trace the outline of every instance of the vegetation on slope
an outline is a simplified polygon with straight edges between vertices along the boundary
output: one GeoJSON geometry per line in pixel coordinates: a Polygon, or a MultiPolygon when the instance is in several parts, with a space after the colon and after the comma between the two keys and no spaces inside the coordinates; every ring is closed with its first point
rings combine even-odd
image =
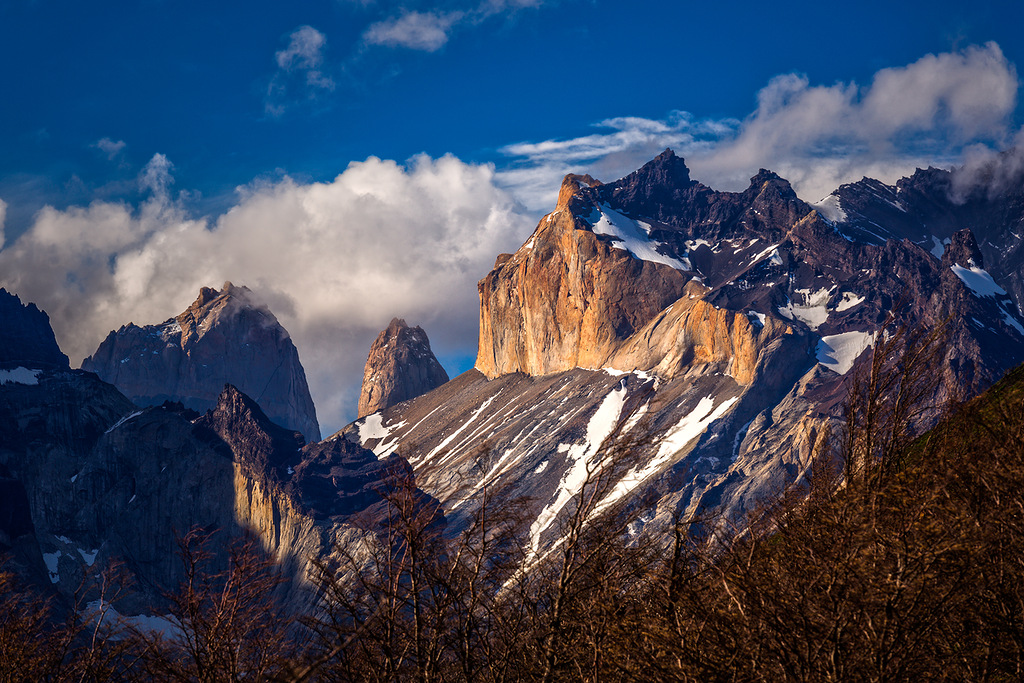
{"type": "MultiPolygon", "coordinates": [[[[61,621],[56,607],[29,600],[5,584],[0,609],[0,680],[320,680],[511,681],[524,680],[747,681],[1016,680],[1024,676],[1024,368],[1018,368],[983,396],[963,406],[939,426],[917,440],[887,439],[886,454],[846,467],[866,435],[864,423],[848,410],[849,428],[836,436],[834,468],[820,467],[807,491],[778,501],[739,538],[699,539],[692,531],[695,520],[680,520],[669,548],[629,533],[629,520],[607,514],[595,521],[594,506],[614,480],[610,469],[594,470],[567,521],[563,541],[544,556],[531,556],[525,527],[514,511],[483,505],[474,525],[456,539],[447,539],[432,514],[411,504],[413,485],[392,491],[391,535],[375,547],[351,548],[343,566],[322,566],[324,610],[297,624],[272,608],[273,568],[252,554],[236,553],[230,572],[204,577],[190,538],[182,554],[197,570],[170,603],[183,633],[163,638],[110,624],[97,630],[80,610],[61,621]]],[[[891,415],[892,409],[868,403],[860,406],[891,415]]],[[[880,433],[893,434],[891,420],[883,418],[880,433]]]]}

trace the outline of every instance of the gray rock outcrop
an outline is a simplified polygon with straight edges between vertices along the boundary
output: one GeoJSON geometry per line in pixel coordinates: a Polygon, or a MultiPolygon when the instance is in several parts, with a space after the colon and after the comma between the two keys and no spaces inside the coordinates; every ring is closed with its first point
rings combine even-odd
{"type": "Polygon", "coordinates": [[[158,325],[137,326],[131,323],[109,334],[93,355],[83,361],[82,367],[115,386],[139,406],[158,405],[168,400],[182,402],[186,407],[202,412],[214,407],[225,384],[231,384],[255,399],[271,419],[286,427],[301,432],[309,443],[320,440],[320,431],[305,375],[296,349],[288,333],[269,310],[261,304],[249,289],[227,282],[220,291],[204,287],[195,302],[181,314],[158,325]]]}
{"type": "Polygon", "coordinates": [[[426,333],[418,326],[410,328],[404,320],[396,318],[378,336],[372,345],[365,367],[358,411],[360,417],[382,410],[398,403],[412,399],[428,392],[449,381],[449,377],[432,352],[426,333]]]}

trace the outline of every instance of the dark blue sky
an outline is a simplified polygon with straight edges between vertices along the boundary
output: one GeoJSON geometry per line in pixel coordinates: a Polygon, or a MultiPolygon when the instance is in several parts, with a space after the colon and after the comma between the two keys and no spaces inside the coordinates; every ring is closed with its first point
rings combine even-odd
{"type": "Polygon", "coordinates": [[[632,116],[660,119],[678,108],[701,118],[744,117],[754,110],[756,93],[776,74],[805,73],[813,86],[852,81],[867,84],[878,68],[907,65],[922,56],[995,40],[1011,63],[1020,63],[1024,2],[705,3],[645,0],[632,3],[564,0],[523,7],[495,7],[447,26],[447,42],[434,50],[368,44],[365,33],[372,24],[413,11],[437,16],[484,7],[470,2],[420,3],[357,2],[352,0],[213,2],[162,0],[90,3],[67,0],[7,0],[0,5],[0,88],[5,104],[0,110],[0,196],[8,205],[8,239],[22,228],[43,201],[63,206],[98,198],[133,197],[136,175],[155,152],[166,154],[174,165],[175,190],[188,190],[197,213],[220,212],[234,200],[232,189],[260,177],[333,178],[349,161],[374,156],[404,160],[421,151],[435,157],[449,152],[466,161],[508,162],[498,149],[511,143],[586,135],[593,123],[613,117],[632,116]],[[274,55],[288,48],[290,34],[306,25],[324,36],[319,71],[334,87],[308,87],[301,72],[278,78],[280,93],[268,99],[268,89],[280,71],[274,55]],[[114,158],[94,146],[103,139],[125,144],[114,158]]]}

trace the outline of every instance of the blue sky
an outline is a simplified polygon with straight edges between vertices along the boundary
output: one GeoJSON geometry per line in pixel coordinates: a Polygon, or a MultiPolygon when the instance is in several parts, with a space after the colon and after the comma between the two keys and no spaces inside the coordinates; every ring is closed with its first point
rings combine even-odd
{"type": "Polygon", "coordinates": [[[338,428],[354,406],[352,385],[373,333],[398,314],[424,326],[454,372],[470,364],[475,344],[475,286],[499,251],[516,249],[551,203],[561,173],[584,170],[610,181],[669,145],[687,157],[697,178],[724,189],[737,189],[763,164],[790,178],[804,198],[814,202],[839,183],[868,174],[890,181],[917,165],[948,164],[1012,144],[1021,126],[1017,66],[1024,63],[1024,2],[699,3],[654,1],[520,0],[245,2],[4,0],[0,5],[0,248],[0,283],[49,310],[59,338],[76,363],[119,323],[160,321],[187,305],[199,285],[238,280],[262,292],[299,344],[325,423],[338,428]]]}
{"type": "Polygon", "coordinates": [[[298,2],[186,2],[170,0],[89,3],[55,0],[5,0],[0,7],[1,91],[7,104],[0,111],[0,196],[8,202],[8,230],[23,227],[42,200],[52,204],[85,203],[96,197],[130,197],[138,171],[157,152],[168,155],[175,167],[176,188],[193,192],[200,212],[221,211],[232,203],[236,186],[283,173],[316,180],[332,178],[350,161],[374,156],[402,160],[422,151],[434,157],[450,152],[465,161],[508,163],[500,148],[511,143],[571,137],[587,133],[592,124],[615,117],[632,116],[660,119],[680,109],[700,118],[744,117],[754,109],[756,92],[778,73],[803,72],[812,84],[867,83],[877,69],[909,64],[922,56],[995,40],[1011,62],[1018,63],[1024,2],[756,3],[509,1],[482,12],[474,2],[402,3],[329,0],[298,2]],[[480,14],[449,25],[444,43],[374,45],[366,39],[371,26],[415,12],[435,18],[460,11],[480,14]],[[306,83],[307,70],[296,62],[289,74],[277,64],[276,54],[288,49],[291,34],[306,25],[324,37],[318,53],[321,85],[306,83]],[[94,146],[102,139],[125,143],[114,159],[94,146]]]}

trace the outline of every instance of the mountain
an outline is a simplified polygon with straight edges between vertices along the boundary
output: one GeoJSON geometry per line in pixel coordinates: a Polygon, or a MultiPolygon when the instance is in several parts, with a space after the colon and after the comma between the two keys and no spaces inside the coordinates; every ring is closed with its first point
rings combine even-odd
{"type": "Polygon", "coordinates": [[[202,287],[197,299],[183,313],[160,324],[141,327],[130,324],[110,333],[93,355],[83,360],[82,369],[93,372],[119,389],[134,402],[142,406],[159,405],[168,400],[182,402],[186,407],[202,412],[214,406],[225,384],[232,384],[253,397],[272,419],[303,434],[308,442],[320,441],[320,432],[315,411],[298,353],[289,335],[276,318],[247,288],[227,282],[220,291],[202,287]]]}
{"type": "MultiPolygon", "coordinates": [[[[412,469],[398,454],[384,459],[342,437],[306,445],[301,435],[272,421],[256,402],[231,384],[223,387],[211,409],[201,416],[177,402],[141,408],[91,372],[61,368],[21,370],[0,373],[0,545],[6,570],[14,570],[24,579],[70,600],[88,575],[114,562],[122,563],[129,580],[117,610],[127,614],[160,612],[165,592],[176,588],[185,575],[178,554],[180,537],[195,528],[214,537],[214,565],[227,566],[229,543],[245,534],[255,534],[263,550],[284,567],[286,602],[297,611],[315,600],[315,560],[330,560],[339,549],[378,543],[391,516],[393,491],[410,491],[413,504],[430,512],[433,500],[408,484],[412,469]]],[[[30,346],[41,346],[54,335],[47,324],[37,327],[30,346]]],[[[5,310],[0,329],[12,321],[5,310]]],[[[11,351],[0,345],[0,355],[11,351]]]]}
{"type": "Polygon", "coordinates": [[[786,487],[806,480],[826,455],[823,436],[835,427],[852,378],[870,368],[873,348],[910,338],[904,331],[940,329],[942,336],[926,399],[933,403],[978,392],[1024,360],[1024,324],[1015,299],[986,268],[987,259],[970,230],[952,232],[942,254],[903,239],[872,239],[799,199],[785,179],[762,169],[742,193],[719,192],[692,180],[683,160],[669,150],[616,183],[601,184],[588,176],[566,176],[556,205],[517,252],[498,256],[493,270],[479,284],[481,323],[476,368],[423,396],[360,419],[344,430],[379,455],[398,452],[411,461],[420,486],[441,501],[454,529],[473,516],[486,489],[502,501],[526,500],[534,549],[550,548],[582,490],[594,514],[617,507],[637,515],[637,529],[669,529],[673,519],[701,517],[713,528],[738,525],[786,487]]]}
{"type": "Polygon", "coordinates": [[[1020,306],[1024,301],[1024,273],[1020,267],[1024,254],[1024,174],[1017,161],[1019,150],[1010,150],[980,169],[921,169],[891,186],[869,178],[842,186],[826,198],[825,202],[840,231],[859,241],[881,243],[888,239],[910,240],[939,257],[956,232],[967,229],[974,234],[988,270],[1020,306]]]}
{"type": "Polygon", "coordinates": [[[396,318],[377,337],[372,345],[365,366],[358,411],[360,417],[370,414],[426,393],[447,382],[449,377],[432,352],[426,333],[419,326],[410,328],[404,320],[396,318]]]}
{"type": "Polygon", "coordinates": [[[66,369],[70,366],[67,356],[62,353],[58,346],[47,315],[31,303],[23,305],[18,297],[0,287],[0,318],[4,323],[0,328],[0,369],[10,370],[17,368],[35,369],[50,368],[66,369]]]}

